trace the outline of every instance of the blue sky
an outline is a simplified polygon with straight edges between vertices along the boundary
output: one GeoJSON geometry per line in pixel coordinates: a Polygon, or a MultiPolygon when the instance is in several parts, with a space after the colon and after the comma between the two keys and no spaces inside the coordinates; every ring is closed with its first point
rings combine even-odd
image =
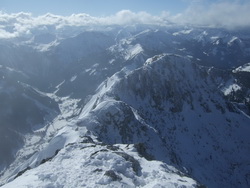
{"type": "Polygon", "coordinates": [[[154,0],[0,0],[0,10],[7,13],[26,12],[30,12],[34,15],[40,15],[44,14],[48,12],[55,14],[64,15],[66,16],[75,13],[86,13],[92,16],[107,16],[112,15],[121,10],[127,9],[134,12],[145,11],[153,15],[160,15],[162,11],[167,11],[172,14],[176,14],[182,12],[194,3],[214,2],[217,0],[154,0]]]}

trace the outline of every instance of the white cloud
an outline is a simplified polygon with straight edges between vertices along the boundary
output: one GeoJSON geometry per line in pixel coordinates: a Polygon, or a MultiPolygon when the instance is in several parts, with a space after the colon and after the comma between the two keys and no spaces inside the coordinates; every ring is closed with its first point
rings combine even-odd
{"type": "Polygon", "coordinates": [[[8,32],[2,29],[0,29],[0,38],[4,38],[8,39],[9,38],[13,38],[18,36],[18,33],[16,32],[10,33],[12,32],[8,32]]]}
{"type": "Polygon", "coordinates": [[[0,38],[8,38],[21,36],[25,35],[29,35],[33,31],[43,31],[54,30],[54,31],[62,29],[67,26],[71,27],[90,26],[95,26],[110,25],[117,24],[115,25],[138,24],[164,24],[163,18],[151,15],[145,12],[141,12],[135,13],[128,10],[122,10],[114,15],[106,17],[93,17],[87,14],[73,14],[69,16],[64,16],[56,15],[48,13],[44,15],[36,17],[32,16],[32,14],[28,13],[23,13],[23,12],[15,14],[8,14],[0,12],[0,23],[1,27],[0,34],[0,38]]]}
{"type": "Polygon", "coordinates": [[[161,17],[153,16],[146,12],[140,12],[136,13],[132,12],[129,10],[123,10],[119,12],[116,15],[108,17],[101,19],[102,24],[115,24],[122,25],[139,23],[140,24],[164,24],[164,20],[161,17]]]}
{"type": "Polygon", "coordinates": [[[178,15],[173,16],[171,19],[175,22],[185,24],[189,24],[209,26],[220,27],[232,28],[239,27],[249,27],[250,25],[250,2],[246,3],[242,3],[242,1],[237,1],[229,2],[221,1],[218,3],[214,3],[210,5],[200,5],[202,4],[192,6],[190,7],[184,12],[178,15]]]}
{"type": "Polygon", "coordinates": [[[233,28],[244,27],[250,27],[250,2],[243,0],[221,1],[208,5],[206,0],[182,0],[192,2],[190,7],[182,13],[176,15],[172,15],[168,12],[163,12],[161,16],[154,16],[146,12],[138,12],[136,13],[129,10],[123,10],[113,15],[105,17],[93,17],[87,14],[73,14],[70,16],[65,16],[55,15],[48,13],[44,15],[36,17],[29,13],[22,12],[13,14],[7,14],[0,11],[0,38],[12,38],[22,36],[29,36],[36,32],[55,32],[68,27],[95,26],[110,25],[114,24],[118,25],[141,24],[150,24],[163,25],[171,22],[179,24],[188,24],[219,27],[233,28]]]}

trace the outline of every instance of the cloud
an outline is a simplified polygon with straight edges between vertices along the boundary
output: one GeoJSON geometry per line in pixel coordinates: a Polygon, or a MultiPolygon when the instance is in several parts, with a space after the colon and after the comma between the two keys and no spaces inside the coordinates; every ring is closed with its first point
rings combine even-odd
{"type": "Polygon", "coordinates": [[[221,1],[219,3],[215,3],[208,5],[200,4],[191,6],[184,12],[180,14],[176,15],[171,18],[173,22],[177,23],[186,24],[201,25],[205,26],[222,27],[229,28],[231,29],[241,27],[249,27],[250,25],[250,2],[236,1],[229,2],[221,1]]]}
{"type": "Polygon", "coordinates": [[[123,10],[119,12],[116,15],[104,18],[103,20],[102,18],[102,24],[115,24],[120,25],[133,24],[137,23],[138,24],[164,24],[164,20],[161,17],[153,16],[146,12],[140,12],[136,13],[132,12],[129,10],[123,10]]]}
{"type": "Polygon", "coordinates": [[[12,32],[8,32],[2,29],[0,29],[0,38],[6,38],[4,39],[14,38],[18,36],[18,33],[16,32],[10,33],[12,32]]]}
{"type": "Polygon", "coordinates": [[[182,0],[185,1],[190,1],[190,6],[183,12],[176,15],[171,15],[168,11],[164,12],[159,16],[154,16],[146,12],[133,12],[129,10],[123,10],[118,12],[114,15],[103,17],[93,17],[87,14],[73,14],[69,16],[62,16],[49,13],[39,16],[33,16],[32,14],[23,12],[11,14],[0,12],[0,38],[31,37],[34,33],[45,32],[59,32],[68,28],[74,29],[74,27],[90,27],[95,28],[96,26],[121,25],[142,24],[165,25],[170,23],[181,24],[190,24],[198,26],[223,27],[232,29],[242,27],[250,27],[250,3],[246,0],[237,0],[219,1],[216,3],[208,4],[208,0],[182,0]]]}
{"type": "Polygon", "coordinates": [[[136,13],[129,10],[122,10],[114,15],[106,17],[93,17],[87,14],[81,13],[83,14],[73,14],[69,16],[64,16],[56,15],[49,13],[39,16],[35,17],[28,13],[23,13],[23,12],[15,14],[8,14],[0,12],[0,38],[10,38],[29,35],[34,32],[47,32],[51,31],[55,32],[66,27],[75,27],[90,26],[88,27],[111,25],[118,25],[141,24],[156,24],[158,25],[166,23],[163,18],[151,15],[145,12],[140,12],[136,13]]]}

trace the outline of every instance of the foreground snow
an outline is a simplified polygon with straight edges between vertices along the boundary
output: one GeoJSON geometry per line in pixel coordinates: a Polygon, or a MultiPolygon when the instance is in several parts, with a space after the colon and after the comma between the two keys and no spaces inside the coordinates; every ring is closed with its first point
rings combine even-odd
{"type": "MultiPolygon", "coordinates": [[[[121,144],[111,145],[106,145],[93,141],[91,137],[82,135],[74,142],[66,144],[53,158],[49,158],[46,162],[42,163],[36,168],[28,170],[11,182],[3,186],[3,188],[9,188],[16,187],[20,188],[33,187],[112,187],[186,187],[196,187],[197,183],[192,179],[184,175],[173,167],[158,161],[149,161],[139,156],[134,146],[135,145],[125,145],[121,144]]],[[[56,137],[60,143],[65,143],[65,140],[74,140],[76,137],[76,133],[81,132],[81,130],[67,130],[56,137]],[[68,135],[67,139],[62,135],[68,135]]],[[[52,141],[50,149],[58,150],[58,144],[52,141]]]]}

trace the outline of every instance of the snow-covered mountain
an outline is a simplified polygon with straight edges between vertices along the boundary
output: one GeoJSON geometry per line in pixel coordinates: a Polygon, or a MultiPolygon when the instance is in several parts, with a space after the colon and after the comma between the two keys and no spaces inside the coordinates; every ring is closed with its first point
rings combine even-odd
{"type": "Polygon", "coordinates": [[[0,186],[5,187],[82,187],[86,186],[93,187],[214,187],[250,187],[250,165],[250,141],[249,136],[250,114],[249,66],[250,34],[246,31],[229,31],[224,29],[169,26],[136,25],[100,27],[96,30],[86,28],[71,35],[59,33],[40,33],[29,38],[0,40],[0,95],[1,99],[0,114],[1,121],[0,128],[3,135],[0,145],[0,186]]]}

